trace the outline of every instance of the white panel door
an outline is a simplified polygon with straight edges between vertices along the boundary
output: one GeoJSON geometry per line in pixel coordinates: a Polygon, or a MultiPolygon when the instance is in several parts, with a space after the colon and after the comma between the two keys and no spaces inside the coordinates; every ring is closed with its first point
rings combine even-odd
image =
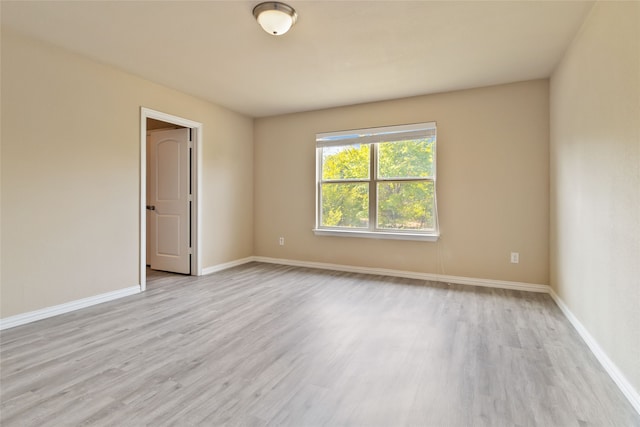
{"type": "Polygon", "coordinates": [[[189,184],[190,179],[189,142],[189,128],[151,132],[149,139],[148,201],[149,239],[149,264],[152,269],[186,274],[190,274],[190,258],[189,251],[190,233],[189,184]]]}

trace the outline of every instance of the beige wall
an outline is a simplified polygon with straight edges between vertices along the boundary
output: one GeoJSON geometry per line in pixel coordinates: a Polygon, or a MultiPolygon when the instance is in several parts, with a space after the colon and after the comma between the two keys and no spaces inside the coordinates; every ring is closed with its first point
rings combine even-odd
{"type": "Polygon", "coordinates": [[[249,256],[252,252],[253,176],[253,121],[249,118],[70,53],[8,32],[2,32],[2,61],[2,256],[0,317],[5,317],[137,285],[139,264],[140,106],[203,122],[202,265],[207,267],[249,256]]]}
{"type": "Polygon", "coordinates": [[[513,84],[259,119],[255,120],[255,180],[254,253],[258,256],[452,275],[543,284],[548,284],[548,139],[549,135],[548,80],[540,80],[513,84]],[[320,132],[429,121],[436,121],[438,128],[438,203],[441,237],[437,243],[319,236],[312,234],[315,218],[315,133],[320,132]],[[521,264],[509,264],[510,251],[520,252],[521,264]],[[285,246],[278,246],[278,236],[285,236],[285,246]]]}
{"type": "Polygon", "coordinates": [[[551,284],[560,297],[636,389],[640,388],[640,2],[598,2],[551,79],[551,284]]]}

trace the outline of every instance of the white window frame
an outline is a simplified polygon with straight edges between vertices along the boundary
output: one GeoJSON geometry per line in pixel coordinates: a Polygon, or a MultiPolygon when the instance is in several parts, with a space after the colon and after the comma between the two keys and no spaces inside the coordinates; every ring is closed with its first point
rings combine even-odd
{"type": "Polygon", "coordinates": [[[407,240],[437,241],[440,235],[438,220],[436,185],[436,170],[437,136],[434,144],[433,157],[433,173],[431,177],[423,178],[381,178],[377,177],[378,143],[397,141],[423,137],[429,133],[436,134],[436,122],[431,122],[414,124],[361,129],[321,133],[316,134],[316,225],[313,230],[315,235],[324,236],[333,236],[407,240]],[[369,177],[362,179],[331,180],[332,183],[367,183],[369,187],[369,228],[352,228],[321,226],[322,206],[322,183],[322,170],[323,164],[322,147],[343,146],[351,144],[368,144],[370,148],[370,156],[369,177]],[[377,184],[383,182],[399,182],[433,182],[434,190],[434,229],[425,231],[411,230],[393,230],[377,228],[377,184]]]}

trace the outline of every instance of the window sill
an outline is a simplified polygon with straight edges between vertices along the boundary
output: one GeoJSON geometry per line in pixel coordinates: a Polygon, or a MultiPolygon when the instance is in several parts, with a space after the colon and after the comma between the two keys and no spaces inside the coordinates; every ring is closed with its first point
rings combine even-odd
{"type": "Polygon", "coordinates": [[[439,234],[428,234],[406,233],[382,232],[359,231],[353,230],[344,230],[322,229],[313,229],[314,234],[318,236],[326,236],[349,237],[383,239],[404,240],[427,241],[434,242],[439,239],[439,234]]]}

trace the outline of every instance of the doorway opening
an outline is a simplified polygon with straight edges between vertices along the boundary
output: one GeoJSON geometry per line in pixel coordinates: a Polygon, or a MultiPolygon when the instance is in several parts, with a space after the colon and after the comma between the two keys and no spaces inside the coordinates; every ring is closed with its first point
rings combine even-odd
{"type": "MultiPolygon", "coordinates": [[[[202,274],[200,243],[200,206],[202,130],[202,123],[142,107],[141,106],[140,137],[140,233],[139,245],[140,249],[139,277],[141,291],[146,290],[147,276],[149,232],[157,233],[159,227],[168,230],[174,230],[182,243],[188,241],[188,246],[174,252],[184,253],[188,250],[187,266],[179,270],[170,265],[164,269],[198,276],[202,274]],[[160,212],[167,209],[166,200],[158,201],[158,206],[149,203],[148,185],[150,184],[149,171],[154,170],[153,178],[161,175],[148,165],[151,159],[159,165],[164,165],[172,163],[168,159],[180,144],[164,144],[169,148],[158,151],[162,159],[154,158],[156,152],[150,152],[147,143],[148,135],[169,135],[171,143],[175,141],[176,132],[188,134],[188,149],[182,155],[178,154],[181,159],[178,168],[180,176],[185,172],[189,194],[177,204],[182,207],[188,202],[187,209],[182,211],[182,222],[187,222],[186,228],[182,225],[173,227],[181,221],[174,219],[176,212],[160,212]],[[154,222],[153,231],[148,230],[149,217],[154,222]]],[[[170,190],[178,188],[179,184],[170,182],[173,178],[165,176],[161,179],[170,190]]],[[[170,238],[160,241],[159,246],[174,245],[176,239],[170,238]]],[[[157,239],[158,236],[150,236],[157,239]]],[[[165,252],[171,253],[171,249],[165,252]]]]}

